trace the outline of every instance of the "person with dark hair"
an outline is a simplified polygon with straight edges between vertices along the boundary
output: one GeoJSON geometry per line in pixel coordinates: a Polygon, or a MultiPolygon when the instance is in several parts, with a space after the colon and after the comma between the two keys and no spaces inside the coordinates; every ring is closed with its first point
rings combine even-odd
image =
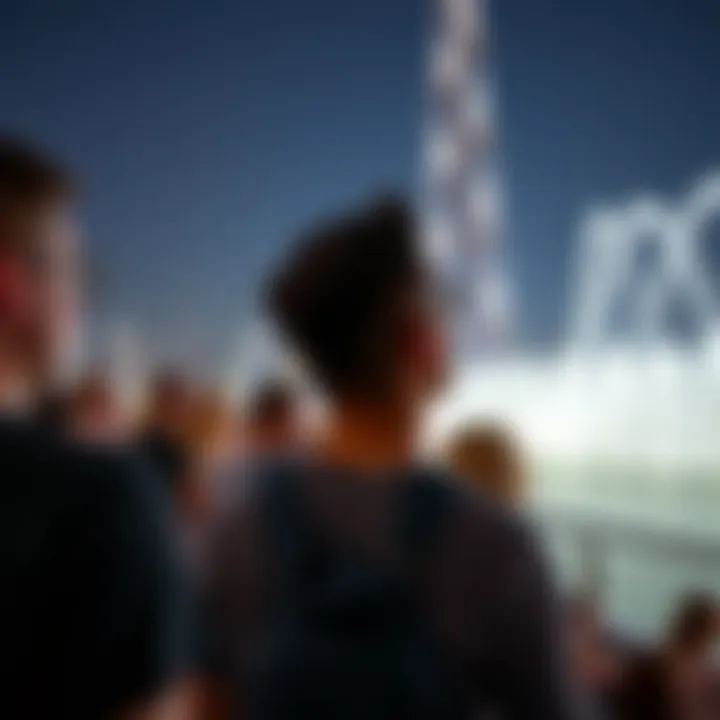
{"type": "Polygon", "coordinates": [[[718,684],[720,680],[718,664],[718,648],[720,644],[720,605],[716,599],[706,594],[696,594],[686,597],[681,603],[664,643],[659,652],[641,654],[636,657],[624,682],[619,701],[618,716],[623,720],[711,720],[718,717],[718,684]]]}
{"type": "Polygon", "coordinates": [[[612,718],[619,687],[625,667],[625,658],[620,646],[608,631],[604,623],[599,605],[592,596],[582,594],[570,599],[565,608],[565,634],[568,665],[568,672],[585,695],[604,717],[612,718]]]}
{"type": "Polygon", "coordinates": [[[233,497],[245,490],[245,480],[250,473],[250,468],[268,457],[289,454],[296,450],[301,442],[302,430],[299,399],[290,383],[275,378],[266,379],[250,392],[243,407],[234,417],[234,443],[233,462],[215,478],[212,501],[213,517],[223,513],[226,506],[233,501],[233,497]]]}
{"type": "Polygon", "coordinates": [[[555,625],[553,593],[535,545],[518,519],[417,460],[418,436],[426,405],[443,386],[447,374],[444,325],[433,280],[421,258],[412,215],[402,202],[383,200],[305,235],[268,285],[267,302],[270,317],[324,391],[326,422],[306,450],[293,459],[266,462],[253,472],[249,491],[229,510],[209,553],[208,601],[217,625],[213,672],[228,693],[229,717],[272,718],[470,718],[493,712],[508,720],[562,720],[575,717],[573,702],[561,680],[559,628],[555,625]]]}
{"type": "Polygon", "coordinates": [[[243,418],[244,451],[247,459],[257,459],[269,455],[288,452],[296,448],[300,434],[299,400],[290,385],[279,380],[266,380],[253,391],[248,400],[243,418]]]}
{"type": "Polygon", "coordinates": [[[188,469],[188,458],[185,449],[185,441],[195,402],[195,393],[188,379],[176,371],[163,371],[155,377],[149,392],[149,406],[146,422],[139,440],[140,451],[174,496],[178,493],[188,469]]]}
{"type": "Polygon", "coordinates": [[[39,152],[12,139],[0,138],[0,476],[3,492],[0,515],[0,635],[5,658],[0,709],[3,718],[160,718],[177,709],[179,719],[189,707],[181,681],[194,662],[194,640],[190,631],[189,607],[171,548],[172,543],[154,481],[128,457],[76,447],[34,421],[37,401],[50,389],[75,343],[74,332],[78,317],[78,238],[73,218],[73,185],[62,168],[39,152]]]}

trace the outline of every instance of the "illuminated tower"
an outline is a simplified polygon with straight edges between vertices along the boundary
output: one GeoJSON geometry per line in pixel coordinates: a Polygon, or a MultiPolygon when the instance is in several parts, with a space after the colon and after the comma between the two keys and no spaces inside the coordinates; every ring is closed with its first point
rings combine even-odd
{"type": "Polygon", "coordinates": [[[506,342],[512,324],[512,293],[506,273],[502,239],[503,219],[491,61],[488,45],[488,0],[433,0],[433,34],[430,47],[424,168],[426,249],[448,285],[455,301],[457,350],[465,360],[506,342]]]}

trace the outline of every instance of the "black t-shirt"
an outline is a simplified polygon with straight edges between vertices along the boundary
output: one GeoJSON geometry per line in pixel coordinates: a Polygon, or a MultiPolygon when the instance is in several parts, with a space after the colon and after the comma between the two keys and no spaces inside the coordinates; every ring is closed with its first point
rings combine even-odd
{"type": "MultiPolygon", "coordinates": [[[[418,585],[418,603],[425,608],[435,635],[440,638],[459,701],[468,717],[488,717],[480,713],[492,710],[505,720],[568,720],[588,717],[565,684],[565,672],[561,664],[553,591],[533,539],[521,521],[497,508],[491,501],[457,485],[451,515],[418,585]]],[[[245,485],[249,491],[237,497],[225,512],[217,533],[208,550],[207,600],[215,623],[214,671],[234,696],[243,697],[246,680],[241,670],[273,606],[279,570],[268,536],[267,520],[259,510],[256,491],[266,469],[259,467],[245,485]]],[[[396,555],[396,522],[397,494],[414,474],[391,479],[369,478],[358,472],[300,465],[297,470],[305,512],[323,541],[385,564],[396,555]]]]}
{"type": "Polygon", "coordinates": [[[17,423],[0,422],[0,639],[4,657],[0,696],[0,716],[7,718],[104,718],[160,692],[165,686],[194,669],[196,642],[191,599],[176,559],[175,542],[163,488],[129,456],[71,447],[58,439],[17,423]]]}

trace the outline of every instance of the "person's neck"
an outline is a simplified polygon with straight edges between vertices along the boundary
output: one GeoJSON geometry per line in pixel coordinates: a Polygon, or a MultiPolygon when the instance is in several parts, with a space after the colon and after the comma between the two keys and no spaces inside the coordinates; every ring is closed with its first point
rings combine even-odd
{"type": "Polygon", "coordinates": [[[353,404],[338,406],[331,413],[321,434],[317,448],[318,454],[322,460],[336,466],[372,471],[391,470],[405,466],[413,461],[418,425],[415,413],[408,409],[385,404],[353,404]]]}

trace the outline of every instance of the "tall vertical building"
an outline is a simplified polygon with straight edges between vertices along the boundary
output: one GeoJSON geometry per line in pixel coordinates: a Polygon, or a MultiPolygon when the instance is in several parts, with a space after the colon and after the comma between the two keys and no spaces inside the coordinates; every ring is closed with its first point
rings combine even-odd
{"type": "Polygon", "coordinates": [[[506,343],[513,325],[511,288],[506,272],[503,242],[503,202],[498,153],[492,63],[489,41],[488,0],[434,0],[427,86],[426,131],[424,147],[424,189],[426,240],[427,250],[451,291],[455,304],[457,351],[466,361],[506,343]]]}

